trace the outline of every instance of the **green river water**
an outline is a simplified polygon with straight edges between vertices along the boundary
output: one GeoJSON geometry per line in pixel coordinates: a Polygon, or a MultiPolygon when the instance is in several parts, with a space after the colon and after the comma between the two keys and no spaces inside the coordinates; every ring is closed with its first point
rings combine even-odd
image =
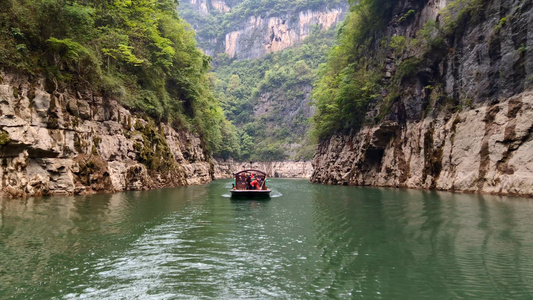
{"type": "Polygon", "coordinates": [[[274,197],[265,201],[232,201],[228,196],[232,180],[216,181],[208,185],[163,190],[77,197],[56,197],[19,200],[0,200],[0,299],[399,299],[533,299],[533,199],[455,194],[423,191],[313,185],[304,180],[279,180],[270,181],[274,197]]]}

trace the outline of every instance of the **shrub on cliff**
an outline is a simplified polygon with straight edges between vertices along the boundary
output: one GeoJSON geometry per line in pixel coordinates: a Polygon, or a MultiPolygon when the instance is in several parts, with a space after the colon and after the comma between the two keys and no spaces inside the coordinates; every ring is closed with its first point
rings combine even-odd
{"type": "Polygon", "coordinates": [[[220,98],[227,118],[233,121],[239,132],[238,136],[234,137],[240,144],[239,155],[233,157],[244,161],[251,160],[311,159],[313,145],[306,136],[310,126],[308,118],[310,113],[307,108],[308,92],[317,78],[317,72],[320,65],[326,62],[327,52],[335,38],[335,30],[322,31],[317,26],[311,30],[311,35],[299,45],[275,53],[271,53],[262,58],[253,60],[231,61],[222,56],[222,60],[218,60],[215,70],[216,79],[215,84],[216,96],[220,98]]]}
{"type": "Polygon", "coordinates": [[[129,107],[146,112],[156,119],[196,130],[212,148],[217,148],[222,142],[220,127],[212,125],[225,121],[223,115],[218,109],[219,105],[212,95],[207,74],[210,58],[197,49],[193,32],[185,22],[178,17],[175,0],[141,1],[121,0],[117,1],[97,0],[72,1],[54,0],[9,0],[0,5],[0,64],[2,68],[25,72],[32,75],[44,76],[49,79],[51,89],[88,90],[105,96],[118,98],[129,107]]]}
{"type": "MultiPolygon", "coordinates": [[[[441,10],[438,20],[429,20],[419,31],[407,36],[387,36],[385,26],[408,26],[421,11],[410,9],[402,13],[400,10],[402,2],[390,0],[362,0],[360,1],[349,1],[351,5],[350,12],[338,34],[338,45],[331,50],[328,63],[321,70],[320,79],[316,85],[313,94],[317,109],[314,119],[314,136],[323,141],[335,133],[346,133],[360,128],[363,124],[375,122],[387,117],[393,104],[398,102],[402,96],[409,97],[406,93],[406,88],[417,76],[426,78],[420,81],[431,102],[423,105],[429,110],[421,112],[427,114],[433,106],[436,112],[439,105],[457,107],[458,99],[447,100],[442,92],[441,83],[432,76],[432,68],[445,57],[450,50],[450,43],[465,24],[478,22],[486,0],[454,0],[448,2],[446,8],[441,10]]],[[[423,7],[424,3],[410,3],[416,6],[423,7]]],[[[504,19],[500,24],[506,24],[504,19]]]]}
{"type": "Polygon", "coordinates": [[[363,0],[358,2],[354,1],[349,1],[351,5],[349,13],[338,34],[338,45],[331,49],[328,63],[322,67],[320,74],[321,79],[317,83],[313,92],[313,97],[318,110],[314,118],[314,135],[320,139],[324,139],[333,133],[359,128],[363,123],[370,102],[374,101],[378,94],[379,79],[377,54],[372,52],[371,47],[379,36],[391,17],[392,9],[396,1],[390,0],[363,0]]]}

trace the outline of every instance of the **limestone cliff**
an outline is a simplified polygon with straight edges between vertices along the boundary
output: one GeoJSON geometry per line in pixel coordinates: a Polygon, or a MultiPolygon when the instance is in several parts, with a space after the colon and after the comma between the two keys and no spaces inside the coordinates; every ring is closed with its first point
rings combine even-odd
{"type": "Polygon", "coordinates": [[[393,122],[387,122],[375,127],[366,127],[354,135],[335,136],[320,145],[313,162],[315,170],[311,181],[330,184],[419,188],[472,192],[518,195],[533,195],[533,92],[528,92],[510,98],[501,103],[481,106],[475,109],[453,114],[447,117],[427,118],[419,122],[409,122],[403,125],[393,122]]]}
{"type": "MultiPolygon", "coordinates": [[[[457,29],[445,38],[446,51],[441,54],[429,53],[420,60],[422,65],[415,73],[412,80],[401,82],[402,91],[391,105],[390,111],[386,112],[377,105],[367,113],[367,119],[378,119],[379,115],[386,115],[376,125],[369,122],[355,133],[335,135],[320,144],[313,161],[314,171],[311,181],[332,184],[385,186],[533,196],[533,13],[533,2],[529,0],[514,0],[508,1],[486,0],[470,18],[459,18],[457,29]]],[[[443,23],[443,12],[457,14],[458,1],[428,0],[422,1],[399,1],[395,6],[393,16],[384,34],[383,40],[401,36],[414,39],[427,22],[443,23]]],[[[402,61],[406,61],[414,53],[403,53],[399,57],[391,54],[386,60],[382,70],[384,83],[395,76],[402,61]]],[[[391,92],[384,89],[382,95],[391,92]]]]}
{"type": "Polygon", "coordinates": [[[208,15],[214,11],[221,13],[226,13],[230,11],[230,7],[226,4],[224,0],[190,0],[188,3],[197,10],[200,14],[204,15],[208,15]]]}
{"type": "Polygon", "coordinates": [[[240,59],[248,59],[258,58],[268,53],[282,50],[292,46],[303,40],[308,36],[313,25],[318,26],[323,29],[328,29],[343,19],[344,15],[344,10],[340,8],[323,11],[303,11],[298,13],[298,17],[294,18],[290,15],[279,17],[271,17],[251,16],[245,24],[237,30],[231,31],[225,35],[225,51],[230,57],[240,59]]]}
{"type": "Polygon", "coordinates": [[[199,137],[183,131],[179,132],[164,124],[156,124],[150,120],[133,114],[116,101],[95,96],[89,93],[49,92],[44,79],[34,79],[1,72],[0,77],[0,196],[18,197],[62,194],[66,195],[146,189],[205,183],[211,181],[212,167],[209,157],[205,156],[199,137]]]}
{"type": "MultiPolygon", "coordinates": [[[[314,25],[327,30],[344,19],[347,6],[346,1],[340,4],[330,5],[325,1],[322,9],[315,9],[290,8],[282,12],[277,11],[278,6],[270,8],[265,7],[265,12],[240,15],[240,11],[234,11],[238,5],[253,5],[239,1],[233,5],[223,0],[186,0],[181,3],[182,15],[193,27],[196,31],[200,46],[208,54],[214,56],[220,53],[227,53],[230,58],[243,59],[259,58],[270,52],[276,52],[292,46],[308,37],[314,25]],[[228,21],[220,16],[228,15],[228,21]],[[209,24],[214,22],[222,24],[209,24]],[[243,21],[234,22],[238,19],[243,21]]],[[[251,9],[242,9],[247,12],[251,9]]]]}

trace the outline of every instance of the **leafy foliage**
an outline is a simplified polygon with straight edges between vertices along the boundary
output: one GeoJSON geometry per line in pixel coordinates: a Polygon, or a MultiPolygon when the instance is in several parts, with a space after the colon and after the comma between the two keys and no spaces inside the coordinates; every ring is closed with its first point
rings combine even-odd
{"type": "MultiPolygon", "coordinates": [[[[316,85],[313,94],[318,111],[313,119],[313,135],[320,140],[326,139],[333,134],[357,130],[365,123],[378,121],[387,115],[393,103],[402,96],[403,87],[422,72],[427,72],[424,68],[443,58],[449,48],[448,42],[465,21],[477,19],[485,0],[455,0],[448,3],[446,8],[441,12],[441,21],[430,21],[414,36],[386,36],[383,29],[392,19],[392,12],[396,4],[394,0],[363,0],[359,1],[350,1],[351,6],[349,15],[339,33],[338,45],[332,48],[328,63],[321,68],[320,79],[316,85]],[[384,67],[385,60],[393,58],[396,69],[391,75],[384,67]]],[[[442,89],[429,77],[429,84],[425,89],[434,103],[443,102],[442,89]]],[[[403,13],[398,19],[396,25],[406,26],[418,14],[414,9],[403,13]]],[[[505,24],[505,20],[499,23],[505,24]]]]}
{"type": "Polygon", "coordinates": [[[371,58],[371,46],[375,44],[379,32],[384,28],[391,16],[393,5],[397,2],[390,0],[363,0],[351,5],[350,12],[340,30],[338,38],[338,45],[332,48],[328,63],[321,68],[321,78],[314,88],[313,95],[318,111],[314,118],[314,133],[317,138],[323,139],[334,133],[359,128],[363,123],[369,104],[377,99],[380,75],[377,60],[371,58]]]}
{"type": "Polygon", "coordinates": [[[215,88],[216,94],[222,104],[227,118],[235,124],[240,148],[235,158],[242,160],[281,160],[289,158],[296,159],[308,159],[312,157],[314,145],[306,135],[310,128],[309,113],[309,108],[300,106],[308,100],[310,90],[317,77],[317,72],[321,64],[325,63],[328,51],[335,38],[335,30],[321,31],[317,26],[312,33],[301,45],[275,53],[271,53],[260,59],[239,61],[230,59],[224,54],[218,56],[215,60],[217,66],[214,71],[216,77],[215,88]]]}
{"type": "Polygon", "coordinates": [[[10,138],[8,133],[2,130],[0,132],[0,147],[1,147],[6,144],[10,142],[10,138]]]}
{"type": "Polygon", "coordinates": [[[88,90],[110,97],[116,97],[130,107],[147,113],[158,121],[168,121],[175,125],[192,129],[201,134],[211,149],[221,148],[222,136],[219,124],[226,122],[218,104],[210,89],[211,85],[207,74],[211,60],[197,49],[193,31],[178,17],[175,0],[140,1],[124,0],[111,1],[105,0],[7,0],[0,7],[0,66],[33,74],[43,75],[53,81],[56,89],[65,88],[72,90],[88,90]]]}

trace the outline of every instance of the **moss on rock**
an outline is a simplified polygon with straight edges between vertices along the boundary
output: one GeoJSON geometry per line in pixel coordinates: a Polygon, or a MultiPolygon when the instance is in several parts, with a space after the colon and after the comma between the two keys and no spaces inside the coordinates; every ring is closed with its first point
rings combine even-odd
{"type": "Polygon", "coordinates": [[[8,133],[2,130],[1,132],[0,130],[0,147],[5,145],[11,141],[10,137],[8,133]]]}
{"type": "Polygon", "coordinates": [[[174,155],[172,153],[163,132],[160,128],[158,129],[153,120],[149,120],[147,124],[143,126],[138,122],[135,123],[135,127],[142,135],[143,139],[143,143],[137,143],[133,146],[135,150],[139,151],[140,162],[146,165],[150,170],[163,171],[167,171],[175,168],[176,167],[174,155]]]}

